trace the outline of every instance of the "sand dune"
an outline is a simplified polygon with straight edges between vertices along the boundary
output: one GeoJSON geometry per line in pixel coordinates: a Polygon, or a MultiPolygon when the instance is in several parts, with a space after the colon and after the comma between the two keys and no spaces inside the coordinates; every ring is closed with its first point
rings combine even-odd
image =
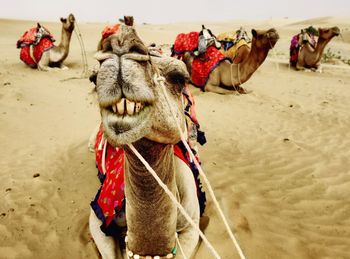
{"type": "MultiPolygon", "coordinates": [[[[221,96],[192,89],[196,97],[196,107],[201,126],[205,130],[208,143],[199,149],[203,166],[247,258],[350,258],[350,130],[350,77],[348,67],[342,69],[326,67],[323,74],[292,71],[280,63],[278,71],[275,64],[267,60],[244,86],[253,92],[247,95],[221,96]]],[[[91,92],[92,86],[88,79],[67,79],[81,76],[82,66],[79,45],[75,35],[72,40],[71,52],[65,63],[71,69],[63,71],[40,72],[29,68],[19,61],[19,52],[14,45],[25,30],[35,25],[35,22],[23,21],[1,20],[0,25],[0,141],[4,147],[0,161],[0,258],[99,258],[89,234],[88,225],[89,203],[96,193],[98,186],[93,154],[88,152],[87,141],[92,130],[99,120],[98,107],[91,92]]],[[[281,37],[275,48],[279,59],[287,60],[290,37],[305,25],[339,26],[344,32],[343,39],[337,39],[329,45],[334,50],[340,51],[343,56],[349,55],[350,47],[349,35],[350,21],[342,18],[329,17],[303,21],[239,21],[205,24],[215,33],[235,29],[243,24],[247,29],[276,27],[281,37]]],[[[146,43],[171,44],[177,33],[198,30],[201,23],[192,24],[136,25],[139,33],[146,43]]],[[[212,219],[205,233],[223,258],[239,258],[209,199],[206,213],[212,219]]],[[[84,39],[90,69],[95,63],[92,57],[104,24],[79,24],[84,39]]],[[[60,28],[59,23],[44,23],[59,42],[60,28]]],[[[195,258],[212,258],[205,246],[201,245],[195,258]]]]}

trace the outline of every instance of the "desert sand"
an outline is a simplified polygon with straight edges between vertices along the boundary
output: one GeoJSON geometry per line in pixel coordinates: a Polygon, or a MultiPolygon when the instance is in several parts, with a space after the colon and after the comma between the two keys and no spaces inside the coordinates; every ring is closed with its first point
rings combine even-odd
{"type": "MultiPolygon", "coordinates": [[[[339,26],[343,34],[328,45],[335,54],[339,51],[342,57],[350,59],[350,19],[326,17],[303,21],[295,21],[291,19],[259,21],[230,21],[218,23],[204,23],[215,33],[238,29],[242,24],[247,29],[267,29],[275,26],[281,37],[275,48],[275,56],[271,53],[265,62],[244,86],[250,93],[246,95],[220,95],[202,92],[192,87],[196,100],[196,108],[201,127],[205,131],[208,143],[199,148],[203,168],[211,182],[217,197],[247,258],[276,258],[321,259],[350,258],[350,66],[337,62],[324,66],[323,73],[299,72],[289,69],[287,64],[290,38],[302,28],[310,25],[319,26],[339,26]]],[[[89,203],[94,197],[99,186],[93,154],[89,152],[87,146],[89,135],[99,121],[98,105],[92,92],[93,84],[86,78],[79,78],[83,68],[78,39],[73,34],[70,53],[64,64],[70,69],[44,72],[31,69],[19,60],[19,51],[14,44],[24,32],[35,25],[37,21],[0,20],[0,140],[2,149],[0,163],[0,258],[98,258],[98,253],[90,236],[88,228],[89,203]]],[[[145,43],[171,44],[178,33],[199,30],[202,23],[180,23],[166,25],[136,24],[138,32],[145,43]]],[[[205,234],[223,258],[239,258],[214,208],[209,194],[206,212],[211,220],[205,234]]],[[[79,24],[85,45],[90,70],[96,63],[93,57],[102,29],[106,24],[87,24],[79,24]]],[[[61,27],[59,23],[43,23],[51,32],[59,43],[61,27]]],[[[202,259],[213,258],[202,243],[195,257],[202,259]]]]}

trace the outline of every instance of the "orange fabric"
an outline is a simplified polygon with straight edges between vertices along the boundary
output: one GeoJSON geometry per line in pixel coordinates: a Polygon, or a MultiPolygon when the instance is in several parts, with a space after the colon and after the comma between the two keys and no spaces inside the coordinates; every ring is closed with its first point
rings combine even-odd
{"type": "Polygon", "coordinates": [[[102,39],[106,39],[107,38],[111,35],[115,33],[119,30],[120,24],[116,24],[111,26],[106,26],[102,32],[101,35],[102,33],[102,39]]]}

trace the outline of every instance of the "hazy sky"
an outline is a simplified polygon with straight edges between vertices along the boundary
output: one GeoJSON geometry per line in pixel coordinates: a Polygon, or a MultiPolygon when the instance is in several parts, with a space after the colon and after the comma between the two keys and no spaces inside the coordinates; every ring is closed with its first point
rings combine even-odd
{"type": "Polygon", "coordinates": [[[124,15],[133,15],[137,23],[147,22],[148,23],[169,23],[181,21],[193,21],[214,20],[212,21],[243,19],[261,19],[290,17],[291,18],[311,18],[321,16],[350,16],[350,0],[243,0],[239,1],[235,0],[174,0],[172,1],[166,0],[69,0],[1,0],[0,13],[0,18],[10,18],[41,21],[57,21],[59,17],[67,15],[72,12],[78,21],[91,22],[113,22],[124,15]]]}

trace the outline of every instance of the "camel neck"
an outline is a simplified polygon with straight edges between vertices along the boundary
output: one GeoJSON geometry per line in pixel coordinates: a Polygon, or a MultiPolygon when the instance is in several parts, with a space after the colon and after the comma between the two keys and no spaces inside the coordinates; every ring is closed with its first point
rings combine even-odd
{"type": "Polygon", "coordinates": [[[241,81],[243,83],[247,81],[251,76],[259,67],[264,61],[265,60],[270,49],[271,48],[257,48],[253,41],[252,44],[251,50],[247,59],[240,65],[240,70],[239,68],[241,81]]]}
{"type": "Polygon", "coordinates": [[[315,62],[319,62],[321,60],[322,56],[323,53],[326,46],[329,42],[331,39],[326,40],[320,37],[319,36],[316,47],[314,51],[315,56],[314,59],[315,57],[315,62]]]}
{"type": "Polygon", "coordinates": [[[62,29],[61,36],[61,40],[58,46],[62,51],[63,55],[66,56],[68,55],[70,42],[72,33],[68,31],[63,28],[62,29]]]}
{"type": "MultiPolygon", "coordinates": [[[[177,212],[176,207],[148,171],[139,159],[134,155],[130,149],[126,148],[125,183],[126,207],[126,216],[128,228],[128,248],[135,253],[141,255],[166,255],[170,253],[175,245],[176,217],[177,212]]],[[[175,195],[176,192],[173,146],[161,144],[146,140],[142,140],[134,144],[135,147],[155,171],[160,178],[175,195]]]]}

